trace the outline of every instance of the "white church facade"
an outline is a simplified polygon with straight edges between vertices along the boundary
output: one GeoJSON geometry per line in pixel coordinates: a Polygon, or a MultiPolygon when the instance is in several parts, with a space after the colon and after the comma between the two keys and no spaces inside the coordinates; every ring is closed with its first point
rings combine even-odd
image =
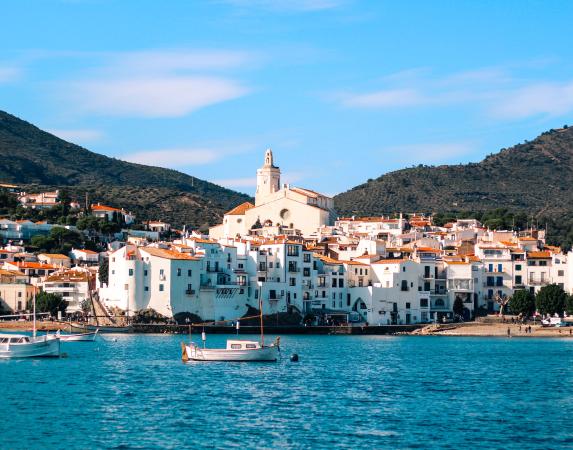
{"type": "Polygon", "coordinates": [[[324,195],[311,190],[281,184],[279,167],[274,165],[272,150],[268,149],[265,153],[264,165],[257,170],[257,183],[255,197],[255,204],[246,202],[236,207],[224,215],[223,223],[210,228],[209,234],[211,238],[216,239],[227,237],[231,238],[248,235],[253,227],[265,230],[267,235],[288,233],[289,234],[300,234],[304,236],[312,236],[322,227],[332,225],[335,219],[333,204],[333,199],[324,195]]]}

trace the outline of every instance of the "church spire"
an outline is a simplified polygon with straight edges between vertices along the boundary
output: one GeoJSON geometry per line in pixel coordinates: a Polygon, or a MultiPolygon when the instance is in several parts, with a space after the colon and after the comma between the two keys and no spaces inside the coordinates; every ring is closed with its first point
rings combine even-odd
{"type": "Polygon", "coordinates": [[[265,162],[263,167],[275,167],[274,164],[272,149],[270,148],[268,148],[265,153],[265,162]]]}

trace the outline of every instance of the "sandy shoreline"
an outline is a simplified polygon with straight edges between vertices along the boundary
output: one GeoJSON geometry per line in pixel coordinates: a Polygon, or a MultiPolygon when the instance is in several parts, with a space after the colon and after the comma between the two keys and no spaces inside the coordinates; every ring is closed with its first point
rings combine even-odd
{"type": "Polygon", "coordinates": [[[441,325],[432,325],[412,333],[416,335],[451,336],[499,337],[507,337],[509,328],[509,336],[514,337],[521,337],[525,338],[536,337],[569,338],[573,339],[573,327],[567,327],[559,328],[549,327],[545,328],[539,325],[531,325],[531,333],[526,333],[526,325],[513,324],[509,323],[481,323],[476,323],[451,324],[441,325]]]}

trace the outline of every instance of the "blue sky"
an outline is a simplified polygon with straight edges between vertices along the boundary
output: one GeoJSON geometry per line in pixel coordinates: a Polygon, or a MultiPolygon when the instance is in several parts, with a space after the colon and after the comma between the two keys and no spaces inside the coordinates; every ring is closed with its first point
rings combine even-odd
{"type": "Polygon", "coordinates": [[[253,193],[255,170],[262,164],[264,149],[272,147],[284,181],[333,195],[389,171],[418,164],[439,164],[478,161],[488,154],[573,121],[573,1],[443,1],[273,0],[154,1],[140,0],[8,0],[2,3],[0,38],[0,108],[93,151],[136,162],[173,168],[248,193],[253,193]]]}

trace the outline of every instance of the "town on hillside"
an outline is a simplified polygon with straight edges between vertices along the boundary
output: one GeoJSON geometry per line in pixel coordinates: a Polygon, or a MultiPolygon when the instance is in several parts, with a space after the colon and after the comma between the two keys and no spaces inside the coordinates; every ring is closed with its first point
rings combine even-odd
{"type": "MultiPolygon", "coordinates": [[[[269,148],[258,171],[254,202],[242,203],[226,213],[220,224],[210,228],[208,235],[187,229],[177,230],[161,220],[140,222],[127,210],[71,198],[63,191],[29,194],[12,185],[0,185],[3,206],[18,212],[19,219],[0,218],[0,314],[13,317],[29,312],[32,295],[45,296],[44,309],[54,316],[86,317],[100,315],[132,321],[144,314],[159,319],[182,321],[235,321],[262,306],[265,314],[295,316],[301,325],[348,324],[365,325],[402,325],[472,320],[489,314],[508,312],[516,292],[523,292],[532,298],[549,287],[565,295],[573,292],[573,254],[546,243],[546,231],[533,226],[519,230],[488,229],[475,219],[460,219],[438,224],[429,214],[400,214],[377,217],[338,217],[331,198],[312,190],[281,183],[281,172],[269,148]]],[[[563,314],[563,309],[537,312],[563,314]]],[[[514,309],[513,313],[535,312],[514,309]]]]}

